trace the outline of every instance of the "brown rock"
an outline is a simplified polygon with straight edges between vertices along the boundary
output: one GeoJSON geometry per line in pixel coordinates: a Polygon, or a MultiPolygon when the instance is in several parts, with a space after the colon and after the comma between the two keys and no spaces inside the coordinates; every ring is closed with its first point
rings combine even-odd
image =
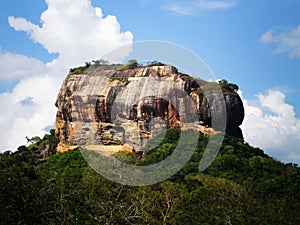
{"type": "Polygon", "coordinates": [[[56,134],[60,141],[58,151],[64,151],[72,146],[121,146],[114,149],[127,149],[133,146],[137,151],[142,148],[150,137],[166,128],[188,128],[192,125],[194,129],[201,130],[198,125],[201,120],[202,126],[213,127],[213,129],[206,128],[207,133],[214,131],[226,131],[228,134],[242,138],[242,134],[239,128],[244,118],[244,108],[240,98],[236,92],[226,90],[223,97],[210,89],[218,83],[211,83],[203,81],[198,81],[191,77],[181,73],[173,66],[149,66],[147,67],[139,67],[122,71],[101,68],[92,69],[84,74],[69,74],[65,80],[57,97],[56,104],[58,109],[56,117],[56,134]],[[224,111],[226,111],[227,126],[224,128],[217,122],[223,119],[224,111]],[[224,100],[226,110],[219,105],[221,96],[224,100]],[[154,118],[159,118],[159,123],[152,123],[154,118]]]}

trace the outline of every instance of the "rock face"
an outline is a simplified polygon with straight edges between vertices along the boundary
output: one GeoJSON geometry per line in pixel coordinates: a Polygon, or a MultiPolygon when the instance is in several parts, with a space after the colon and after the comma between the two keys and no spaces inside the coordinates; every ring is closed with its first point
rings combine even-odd
{"type": "Polygon", "coordinates": [[[148,139],[169,128],[191,129],[205,133],[214,133],[218,131],[224,131],[229,135],[243,138],[242,133],[239,127],[244,119],[244,109],[241,99],[235,91],[225,87],[220,88],[217,83],[198,80],[179,72],[174,66],[146,66],[123,70],[118,70],[100,67],[90,69],[82,73],[68,74],[57,97],[56,104],[58,109],[56,117],[56,134],[59,139],[58,151],[65,151],[78,145],[87,146],[91,149],[97,149],[100,145],[102,150],[106,148],[109,153],[121,150],[127,151],[133,149],[139,150],[145,145],[148,139]]]}

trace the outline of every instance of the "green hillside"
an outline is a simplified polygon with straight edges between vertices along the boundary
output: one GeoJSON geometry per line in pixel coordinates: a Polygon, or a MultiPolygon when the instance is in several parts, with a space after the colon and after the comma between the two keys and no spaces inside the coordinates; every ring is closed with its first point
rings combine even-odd
{"type": "MultiPolygon", "coordinates": [[[[219,154],[207,170],[203,172],[198,171],[199,163],[209,136],[200,135],[198,145],[189,163],[175,175],[163,182],[151,186],[139,187],[130,187],[111,182],[97,174],[84,160],[79,150],[70,151],[65,153],[53,154],[55,150],[56,140],[53,132],[41,139],[36,137],[30,140],[30,147],[21,146],[16,153],[7,152],[0,154],[0,178],[1,182],[0,195],[0,224],[7,224],[215,224],[300,224],[300,169],[295,164],[284,164],[268,156],[261,150],[250,146],[242,140],[226,136],[219,154]]],[[[119,153],[116,157],[126,162],[138,165],[147,165],[161,160],[171,154],[177,143],[179,131],[170,129],[160,146],[149,152],[140,160],[134,153],[119,153]]]]}

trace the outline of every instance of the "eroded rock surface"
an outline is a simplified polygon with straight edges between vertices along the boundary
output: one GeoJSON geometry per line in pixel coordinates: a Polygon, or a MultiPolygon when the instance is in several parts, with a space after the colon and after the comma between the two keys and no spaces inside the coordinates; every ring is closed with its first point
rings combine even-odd
{"type": "Polygon", "coordinates": [[[56,105],[58,109],[56,119],[56,134],[60,142],[57,151],[64,151],[78,145],[96,149],[100,146],[106,146],[109,153],[121,150],[127,151],[133,148],[139,150],[145,145],[148,139],[168,128],[174,128],[191,129],[205,133],[213,133],[219,131],[225,131],[230,135],[242,138],[242,133],[239,127],[244,119],[244,109],[241,99],[235,91],[224,88],[220,89],[217,83],[198,80],[179,72],[174,66],[146,66],[121,71],[99,67],[91,69],[81,74],[69,74],[66,78],[57,97],[56,105]],[[224,119],[227,124],[224,128],[224,119]]]}

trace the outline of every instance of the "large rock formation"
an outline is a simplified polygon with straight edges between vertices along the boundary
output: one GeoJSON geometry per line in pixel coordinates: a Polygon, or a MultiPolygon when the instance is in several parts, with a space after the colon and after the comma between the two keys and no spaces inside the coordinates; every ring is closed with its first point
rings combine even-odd
{"type": "Polygon", "coordinates": [[[244,119],[244,110],[242,102],[236,91],[224,83],[220,86],[215,82],[208,82],[201,80],[197,80],[185,74],[180,73],[174,66],[148,66],[131,68],[123,70],[118,70],[108,66],[102,67],[89,67],[91,68],[83,72],[69,73],[62,86],[57,98],[56,105],[58,109],[56,119],[56,134],[59,139],[58,151],[63,151],[74,148],[78,145],[87,146],[91,149],[97,149],[97,146],[101,146],[101,150],[106,149],[109,153],[121,150],[141,149],[150,138],[168,128],[174,128],[191,129],[205,133],[213,133],[225,130],[227,134],[242,138],[242,133],[239,127],[244,119]],[[222,93],[220,102],[218,91],[222,93]],[[227,123],[226,128],[223,119],[227,123]]]}

